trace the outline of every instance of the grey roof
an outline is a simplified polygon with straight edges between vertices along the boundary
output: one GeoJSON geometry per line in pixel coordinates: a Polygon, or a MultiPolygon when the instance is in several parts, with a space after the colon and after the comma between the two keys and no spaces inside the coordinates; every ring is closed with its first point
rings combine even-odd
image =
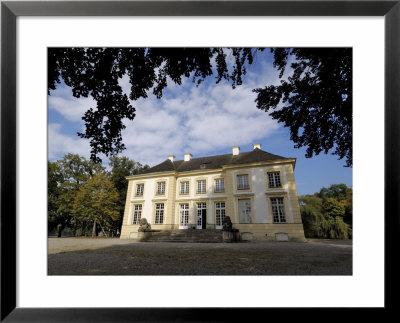
{"type": "Polygon", "coordinates": [[[168,159],[157,165],[148,169],[143,173],[150,173],[170,171],[184,172],[202,169],[218,169],[225,165],[234,165],[245,164],[254,162],[267,161],[290,159],[284,157],[272,154],[264,151],[258,148],[256,148],[249,152],[243,152],[237,155],[228,154],[197,158],[193,158],[189,161],[185,161],[181,160],[172,162],[172,161],[168,159]],[[205,165],[202,168],[201,165],[205,165]]]}

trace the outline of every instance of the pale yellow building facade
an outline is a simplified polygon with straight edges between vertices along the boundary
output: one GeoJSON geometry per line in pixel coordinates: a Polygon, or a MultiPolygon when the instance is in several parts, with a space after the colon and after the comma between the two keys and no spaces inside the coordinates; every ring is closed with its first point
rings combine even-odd
{"type": "Polygon", "coordinates": [[[279,240],[304,241],[304,234],[297,194],[294,172],[296,160],[275,155],[262,151],[259,144],[255,144],[252,151],[241,153],[239,147],[233,147],[232,154],[194,158],[189,154],[185,154],[184,159],[176,161],[174,156],[170,156],[164,162],[149,169],[146,173],[127,177],[129,181],[124,216],[120,239],[136,239],[140,220],[145,217],[155,230],[188,229],[204,230],[211,229],[222,229],[224,216],[229,216],[233,224],[233,228],[238,229],[243,240],[279,240]]]}

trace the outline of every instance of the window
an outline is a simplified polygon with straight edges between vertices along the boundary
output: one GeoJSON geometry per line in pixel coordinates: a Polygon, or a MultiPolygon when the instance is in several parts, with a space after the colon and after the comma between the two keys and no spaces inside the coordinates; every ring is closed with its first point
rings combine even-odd
{"type": "Polygon", "coordinates": [[[278,197],[274,198],[270,198],[272,208],[273,222],[276,223],[286,223],[285,213],[284,206],[284,202],[282,197],[278,197]]]}
{"type": "Polygon", "coordinates": [[[240,199],[238,200],[239,208],[239,219],[240,223],[252,223],[251,207],[251,203],[250,199],[240,199]]]}
{"type": "Polygon", "coordinates": [[[268,172],[267,175],[268,175],[269,187],[270,188],[272,188],[281,187],[280,172],[268,172]]]}
{"type": "Polygon", "coordinates": [[[200,227],[201,229],[203,222],[202,216],[203,214],[203,210],[206,210],[206,203],[204,202],[198,202],[197,205],[197,227],[200,227]]]}
{"type": "Polygon", "coordinates": [[[164,221],[164,203],[156,203],[155,208],[155,224],[162,224],[164,221]]]}
{"type": "Polygon", "coordinates": [[[144,184],[137,184],[136,189],[136,195],[139,196],[143,196],[144,188],[144,184]]]}
{"type": "Polygon", "coordinates": [[[206,180],[198,180],[197,183],[197,193],[206,193],[206,180]]]}
{"type": "Polygon", "coordinates": [[[189,218],[189,204],[180,204],[180,226],[183,227],[187,227],[189,218]]]}
{"type": "Polygon", "coordinates": [[[180,194],[189,194],[189,182],[187,181],[183,182],[181,182],[181,185],[180,194]]]}
{"type": "Polygon", "coordinates": [[[249,186],[248,175],[246,174],[242,175],[237,175],[237,189],[249,189],[249,186]]]}
{"type": "Polygon", "coordinates": [[[141,218],[142,210],[142,205],[140,204],[135,204],[134,206],[133,223],[134,224],[139,224],[141,218]]]}
{"type": "Polygon", "coordinates": [[[224,192],[224,179],[222,178],[220,179],[216,179],[215,182],[215,192],[224,192]]]}
{"type": "Polygon", "coordinates": [[[164,195],[165,193],[165,182],[158,182],[157,185],[157,195],[164,195]]]}
{"type": "Polygon", "coordinates": [[[218,228],[222,228],[225,215],[225,202],[216,202],[215,205],[216,226],[218,228]]]}

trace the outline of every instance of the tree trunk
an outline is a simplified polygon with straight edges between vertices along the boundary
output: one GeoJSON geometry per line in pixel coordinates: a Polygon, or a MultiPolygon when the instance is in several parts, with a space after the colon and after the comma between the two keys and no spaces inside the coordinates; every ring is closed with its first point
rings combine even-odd
{"type": "Polygon", "coordinates": [[[95,237],[96,235],[96,225],[97,223],[95,218],[93,225],[92,233],[92,237],[95,237]]]}
{"type": "Polygon", "coordinates": [[[77,229],[77,225],[75,222],[72,229],[72,233],[73,237],[76,237],[77,229]]]}
{"type": "Polygon", "coordinates": [[[57,236],[60,238],[62,236],[62,232],[64,228],[60,223],[58,226],[57,224],[57,236]]]}
{"type": "Polygon", "coordinates": [[[87,222],[84,222],[84,224],[82,226],[81,236],[86,236],[87,224],[87,222]]]}

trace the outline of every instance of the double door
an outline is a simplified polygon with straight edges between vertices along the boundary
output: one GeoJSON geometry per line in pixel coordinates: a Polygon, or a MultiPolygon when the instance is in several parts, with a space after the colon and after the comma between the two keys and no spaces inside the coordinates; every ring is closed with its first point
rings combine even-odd
{"type": "Polygon", "coordinates": [[[199,229],[206,229],[206,217],[207,213],[206,208],[206,203],[202,202],[198,202],[197,205],[197,222],[196,220],[197,225],[196,228],[199,229]]]}

